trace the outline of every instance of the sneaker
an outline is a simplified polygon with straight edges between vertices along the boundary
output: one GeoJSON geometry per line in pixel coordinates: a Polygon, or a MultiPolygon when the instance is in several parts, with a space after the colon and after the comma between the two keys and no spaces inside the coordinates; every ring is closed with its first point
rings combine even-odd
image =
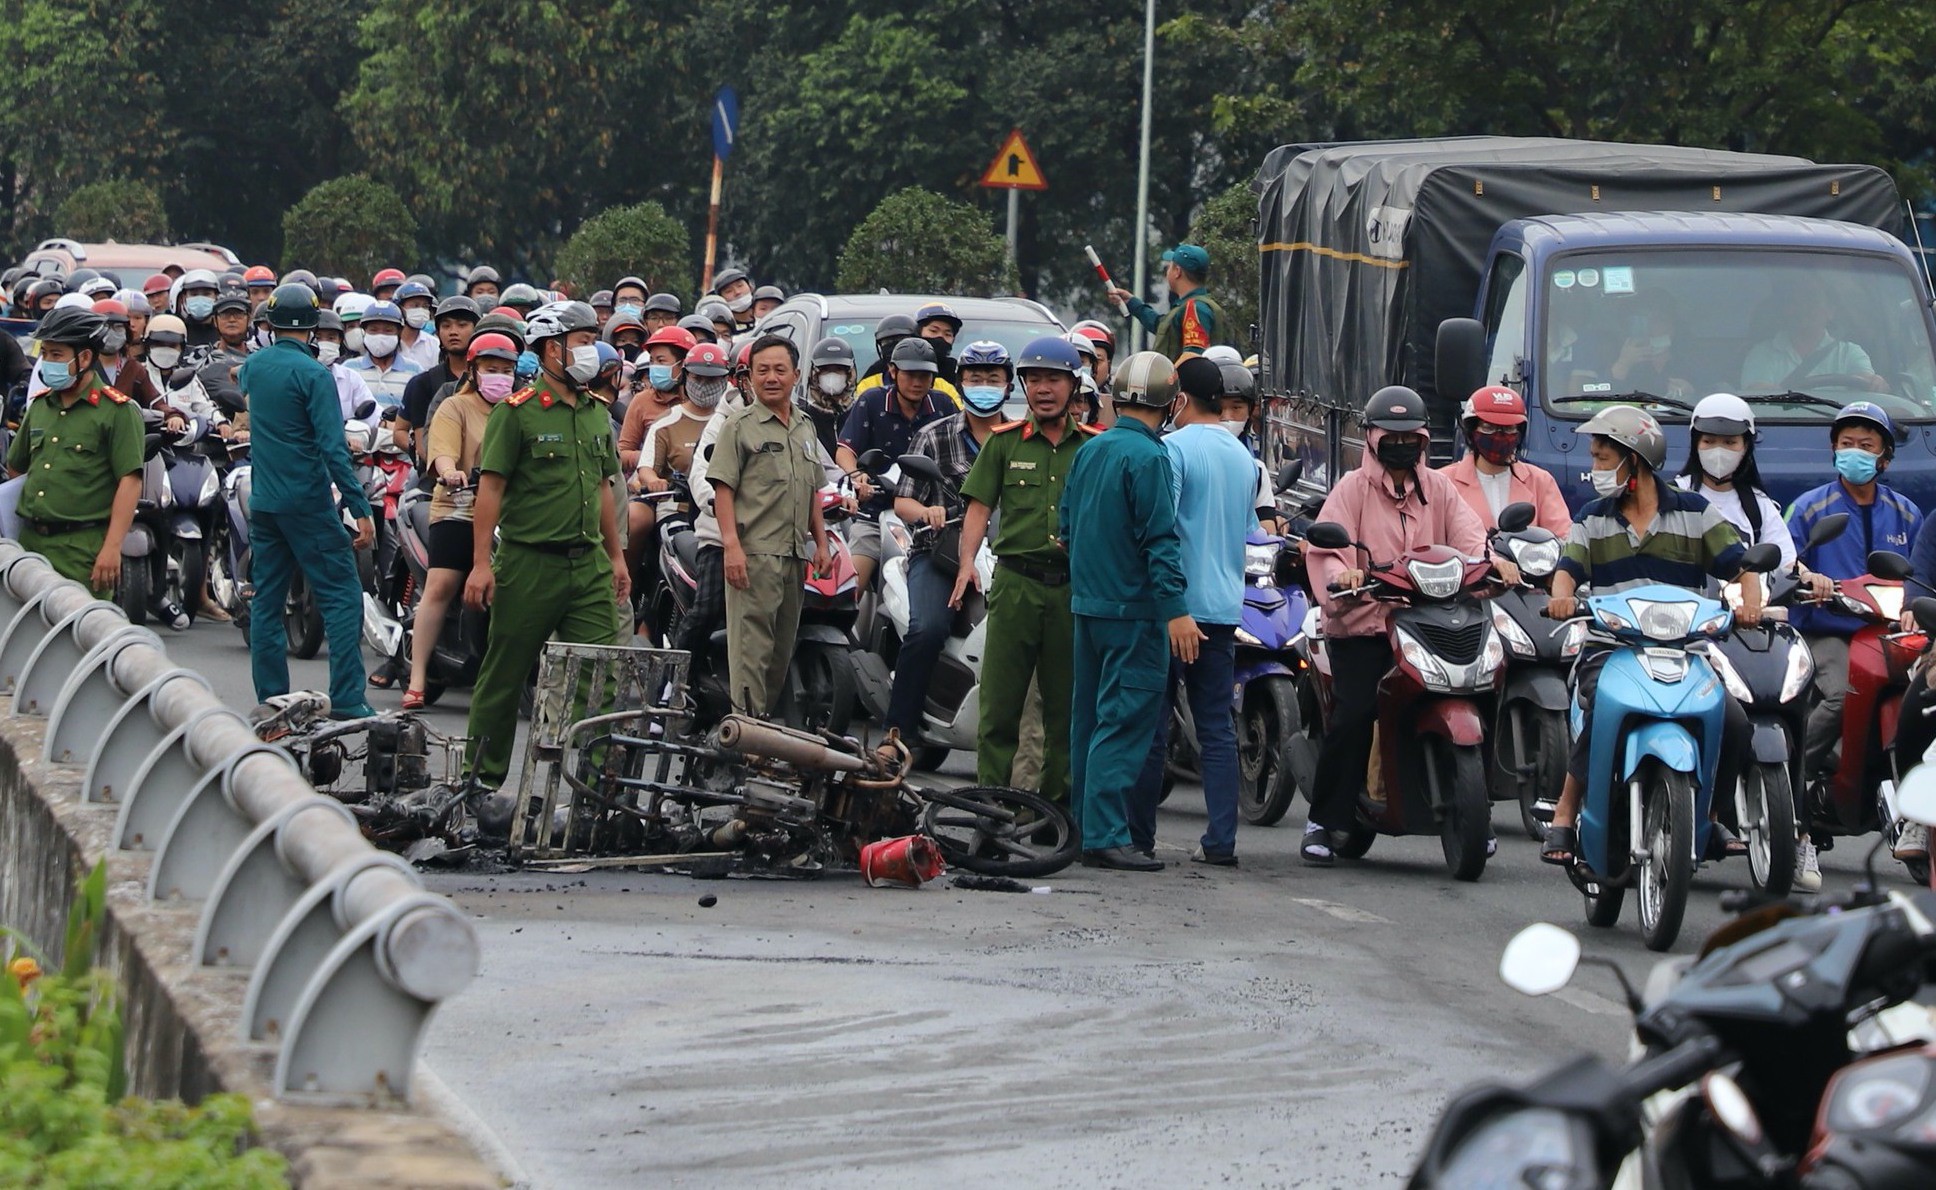
{"type": "Polygon", "coordinates": [[[1194,863],[1212,866],[1235,868],[1239,866],[1239,859],[1234,853],[1226,854],[1216,854],[1208,853],[1203,846],[1199,845],[1192,852],[1189,858],[1194,863]]]}
{"type": "Polygon", "coordinates": [[[1810,893],[1818,892],[1823,886],[1816,847],[1810,837],[1804,836],[1798,842],[1795,873],[1793,886],[1796,891],[1810,893]]]}
{"type": "Polygon", "coordinates": [[[1327,829],[1315,823],[1311,823],[1306,826],[1300,848],[1300,856],[1307,865],[1327,867],[1334,864],[1335,857],[1331,845],[1330,835],[1327,829]]]}
{"type": "Polygon", "coordinates": [[[1893,849],[1894,858],[1900,861],[1910,861],[1927,859],[1929,854],[1928,835],[1928,827],[1918,823],[1904,823],[1901,829],[1893,849]]]}
{"type": "Polygon", "coordinates": [[[366,702],[349,707],[332,708],[329,714],[329,718],[336,721],[346,721],[365,718],[375,717],[378,712],[366,702]]]}

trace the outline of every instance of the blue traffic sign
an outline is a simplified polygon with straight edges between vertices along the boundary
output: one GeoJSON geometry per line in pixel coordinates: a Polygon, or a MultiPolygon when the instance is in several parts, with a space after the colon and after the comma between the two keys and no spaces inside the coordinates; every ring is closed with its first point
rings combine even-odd
{"type": "Polygon", "coordinates": [[[712,111],[711,125],[713,145],[716,156],[723,160],[729,157],[736,139],[739,116],[737,94],[731,86],[723,86],[716,95],[712,111]]]}

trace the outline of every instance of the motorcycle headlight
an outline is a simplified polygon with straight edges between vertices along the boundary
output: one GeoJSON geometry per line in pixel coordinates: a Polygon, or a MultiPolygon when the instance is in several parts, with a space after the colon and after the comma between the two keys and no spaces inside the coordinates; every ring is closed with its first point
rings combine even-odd
{"type": "Polygon", "coordinates": [[[1431,563],[1415,560],[1407,563],[1407,572],[1413,584],[1422,595],[1429,599],[1446,599],[1456,594],[1461,587],[1465,566],[1461,559],[1454,558],[1444,562],[1431,563]]]}
{"type": "Polygon", "coordinates": [[[1790,640],[1781,690],[1781,701],[1786,704],[1800,697],[1813,679],[1815,670],[1811,652],[1798,635],[1790,640]]]}
{"type": "Polygon", "coordinates": [[[1498,638],[1502,638],[1515,656],[1536,657],[1537,649],[1532,639],[1503,607],[1495,602],[1492,607],[1492,621],[1498,638]]]}
{"type": "Polygon", "coordinates": [[[1561,657],[1572,658],[1577,656],[1583,646],[1587,634],[1588,624],[1584,621],[1576,620],[1561,627],[1564,634],[1561,645],[1561,657]]]}
{"type": "Polygon", "coordinates": [[[1428,648],[1405,630],[1399,629],[1396,633],[1402,654],[1407,663],[1418,671],[1425,686],[1431,690],[1441,691],[1450,689],[1449,677],[1428,648]]]}
{"type": "Polygon", "coordinates": [[[220,493],[220,473],[211,467],[206,474],[199,493],[197,501],[198,505],[204,505],[212,503],[217,499],[220,493]]]}
{"type": "Polygon", "coordinates": [[[1561,544],[1556,540],[1536,542],[1514,542],[1510,548],[1513,559],[1525,577],[1532,578],[1544,577],[1554,573],[1561,556],[1561,544]]]}
{"type": "Polygon", "coordinates": [[[1870,1059],[1847,1067],[1837,1076],[1830,1087],[1825,1112],[1826,1127],[1836,1132],[1873,1132],[1891,1129],[1908,1121],[1917,1114],[1930,1090],[1933,1063],[1921,1051],[1870,1059]]]}
{"type": "Polygon", "coordinates": [[[1245,544],[1245,576],[1259,586],[1267,587],[1273,585],[1275,568],[1280,547],[1276,544],[1245,544]]]}
{"type": "Polygon", "coordinates": [[[1887,587],[1873,584],[1869,589],[1872,597],[1885,620],[1891,621],[1900,620],[1904,604],[1904,589],[1900,587],[1887,587]]]}
{"type": "Polygon", "coordinates": [[[1705,651],[1705,657],[1722,681],[1725,689],[1735,698],[1743,703],[1752,704],[1754,699],[1746,684],[1724,653],[1719,648],[1710,648],[1705,651]]]}
{"type": "Polygon", "coordinates": [[[1650,639],[1662,641],[1677,641],[1685,639],[1692,634],[1693,618],[1699,606],[1695,601],[1664,601],[1630,600],[1629,605],[1636,614],[1639,630],[1650,639]]]}

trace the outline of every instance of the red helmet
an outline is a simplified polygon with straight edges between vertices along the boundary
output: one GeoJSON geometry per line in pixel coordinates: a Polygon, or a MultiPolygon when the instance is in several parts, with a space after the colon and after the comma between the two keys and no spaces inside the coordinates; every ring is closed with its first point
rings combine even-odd
{"type": "Polygon", "coordinates": [[[501,305],[492,309],[487,313],[507,317],[521,323],[525,321],[525,313],[514,307],[501,305]]]}
{"type": "Polygon", "coordinates": [[[516,362],[520,351],[511,338],[503,333],[488,332],[474,337],[469,345],[466,355],[468,361],[474,362],[482,356],[516,362]]]}
{"type": "Polygon", "coordinates": [[[1115,336],[1108,327],[1099,322],[1090,320],[1076,323],[1072,328],[1073,333],[1080,334],[1101,345],[1105,351],[1113,354],[1115,347],[1115,336]]]}
{"type": "Polygon", "coordinates": [[[92,311],[110,322],[126,325],[128,321],[128,310],[125,304],[119,301],[111,299],[101,299],[92,304],[92,311]]]}
{"type": "Polygon", "coordinates": [[[697,344],[697,340],[691,331],[677,326],[666,326],[655,332],[646,339],[644,346],[648,349],[654,346],[663,345],[671,347],[684,356],[690,354],[697,344]]]}
{"type": "Polygon", "coordinates": [[[144,295],[151,295],[170,291],[173,285],[174,278],[165,273],[156,273],[147,278],[142,287],[144,295]]]}
{"type": "Polygon", "coordinates": [[[708,377],[723,377],[729,374],[730,368],[726,350],[716,343],[697,343],[684,359],[684,369],[689,374],[708,377]]]}
{"type": "Polygon", "coordinates": [[[1474,392],[1465,404],[1462,413],[1462,420],[1476,420],[1492,425],[1511,427],[1523,425],[1527,420],[1525,403],[1518,392],[1508,387],[1494,385],[1481,388],[1474,392]]]}
{"type": "Polygon", "coordinates": [[[747,343],[741,345],[735,355],[735,371],[745,372],[750,370],[753,343],[750,339],[747,343]]]}
{"type": "Polygon", "coordinates": [[[405,274],[398,268],[386,268],[379,271],[373,276],[371,286],[372,290],[388,285],[400,285],[407,279],[405,274]]]}
{"type": "Polygon", "coordinates": [[[258,265],[248,268],[243,275],[245,287],[275,286],[278,276],[267,266],[258,265]]]}

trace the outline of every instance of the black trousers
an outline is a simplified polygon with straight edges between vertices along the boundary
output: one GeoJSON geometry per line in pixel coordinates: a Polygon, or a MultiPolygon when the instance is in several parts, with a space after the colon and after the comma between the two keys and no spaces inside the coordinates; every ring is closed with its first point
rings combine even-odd
{"type": "Polygon", "coordinates": [[[1315,774],[1316,793],[1309,821],[1331,830],[1346,830],[1354,824],[1358,795],[1365,785],[1376,718],[1378,684],[1392,667],[1392,652],[1387,635],[1327,638],[1324,644],[1331,658],[1333,704],[1315,774]]]}

